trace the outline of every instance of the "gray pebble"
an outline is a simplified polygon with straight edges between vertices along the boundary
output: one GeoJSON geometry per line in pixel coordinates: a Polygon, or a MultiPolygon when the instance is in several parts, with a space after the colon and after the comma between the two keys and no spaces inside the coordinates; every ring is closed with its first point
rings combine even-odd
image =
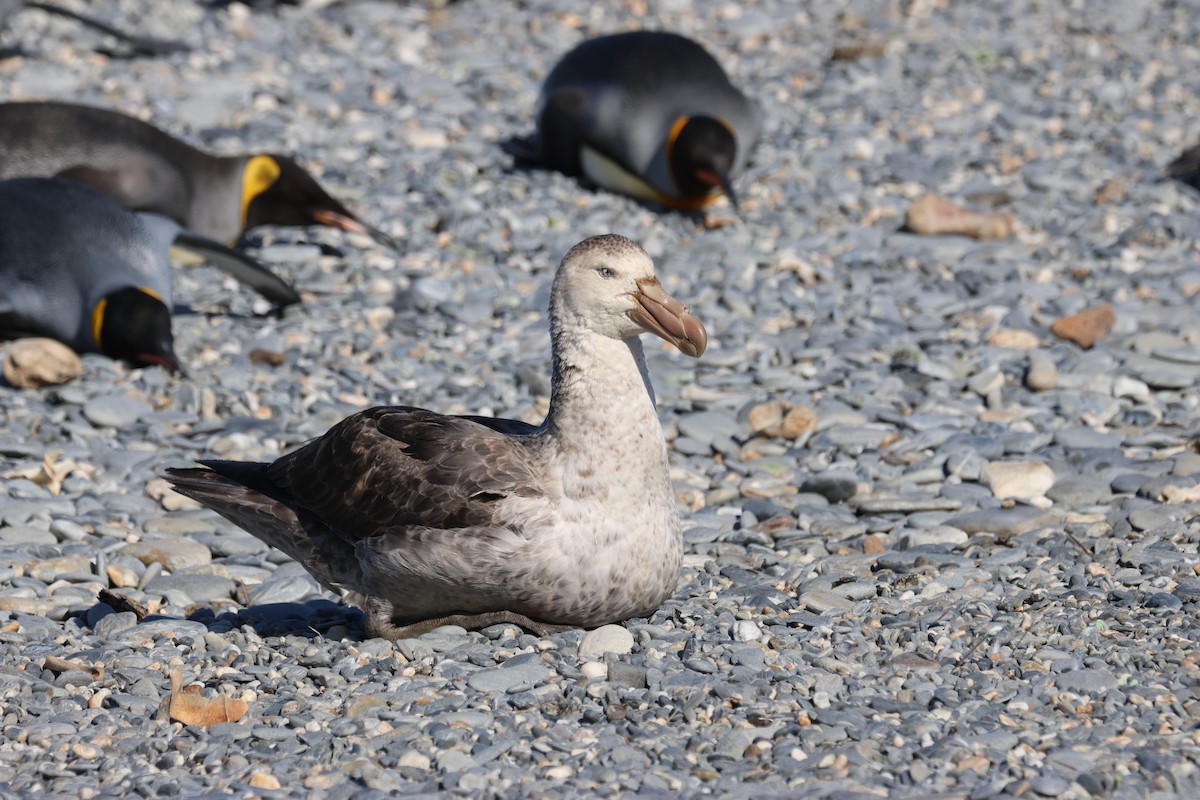
{"type": "Polygon", "coordinates": [[[87,420],[97,427],[123,428],[134,424],[151,411],[150,407],[141,401],[124,394],[109,394],[91,398],[83,405],[83,413],[87,420]]]}

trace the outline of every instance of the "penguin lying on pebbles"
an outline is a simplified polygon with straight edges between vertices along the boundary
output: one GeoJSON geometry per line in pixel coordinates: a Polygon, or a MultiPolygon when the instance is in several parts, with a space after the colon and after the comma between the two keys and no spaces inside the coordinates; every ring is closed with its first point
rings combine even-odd
{"type": "Polygon", "coordinates": [[[366,235],[395,250],[397,244],[385,233],[363,222],[324,190],[310,174],[288,157],[266,154],[219,156],[209,155],[143,121],[112,110],[57,102],[0,104],[0,134],[5,144],[0,150],[0,179],[23,177],[64,177],[95,187],[131,210],[154,212],[172,218],[188,230],[219,242],[234,243],[249,229],[266,224],[289,226],[323,225],[366,235]]]}
{"type": "MultiPolygon", "coordinates": [[[[93,188],[62,179],[28,178],[0,182],[0,329],[6,336],[33,335],[55,338],[81,353],[97,352],[138,365],[160,365],[177,372],[183,371],[174,351],[171,327],[172,285],[168,252],[179,231],[178,223],[156,214],[130,212],[93,188]]],[[[225,252],[214,261],[227,270],[252,275],[263,268],[216,243],[206,243],[225,252]]],[[[256,276],[260,283],[283,282],[269,273],[256,276]]]]}
{"type": "Polygon", "coordinates": [[[46,3],[23,0],[0,0],[0,30],[4,27],[10,15],[23,8],[32,8],[71,19],[125,43],[138,55],[157,56],[190,50],[189,46],[182,42],[126,33],[102,21],[65,8],[46,3]]]}
{"type": "Polygon", "coordinates": [[[609,35],[585,41],[564,56],[547,76],[541,92],[534,136],[507,142],[506,150],[520,160],[536,163],[571,176],[581,176],[602,187],[687,212],[697,212],[723,193],[737,207],[731,178],[742,169],[761,128],[757,107],[733,85],[714,58],[700,44],[674,33],[642,31],[609,35]]]}

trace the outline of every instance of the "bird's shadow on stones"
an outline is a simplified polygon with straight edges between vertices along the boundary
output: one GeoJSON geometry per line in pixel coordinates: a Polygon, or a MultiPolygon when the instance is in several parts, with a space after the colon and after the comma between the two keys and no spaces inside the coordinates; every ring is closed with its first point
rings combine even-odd
{"type": "Polygon", "coordinates": [[[210,632],[221,634],[247,626],[261,637],[286,636],[298,636],[311,639],[319,638],[364,640],[371,637],[367,632],[365,614],[356,608],[322,598],[315,598],[299,602],[272,603],[234,608],[201,604],[191,607],[185,617],[163,614],[139,612],[138,609],[116,608],[99,598],[95,605],[85,611],[83,616],[93,631],[99,621],[109,614],[133,609],[139,623],[164,620],[185,620],[202,623],[210,632]]]}

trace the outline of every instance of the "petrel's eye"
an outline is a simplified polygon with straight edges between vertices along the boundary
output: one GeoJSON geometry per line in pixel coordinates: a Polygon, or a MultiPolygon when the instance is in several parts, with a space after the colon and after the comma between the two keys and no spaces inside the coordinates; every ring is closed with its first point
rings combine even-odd
{"type": "Polygon", "coordinates": [[[614,278],[615,274],[612,269],[606,266],[597,267],[597,271],[600,276],[605,279],[609,279],[614,278]]]}

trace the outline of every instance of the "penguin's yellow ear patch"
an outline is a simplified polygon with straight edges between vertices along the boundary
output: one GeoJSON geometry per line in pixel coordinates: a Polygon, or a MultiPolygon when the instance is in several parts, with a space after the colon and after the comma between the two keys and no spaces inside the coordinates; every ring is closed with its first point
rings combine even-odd
{"type": "Polygon", "coordinates": [[[242,179],[241,212],[241,221],[243,229],[246,224],[249,206],[253,199],[268,189],[278,178],[281,173],[281,168],[275,159],[266,155],[257,155],[250,158],[244,167],[242,179]]]}

